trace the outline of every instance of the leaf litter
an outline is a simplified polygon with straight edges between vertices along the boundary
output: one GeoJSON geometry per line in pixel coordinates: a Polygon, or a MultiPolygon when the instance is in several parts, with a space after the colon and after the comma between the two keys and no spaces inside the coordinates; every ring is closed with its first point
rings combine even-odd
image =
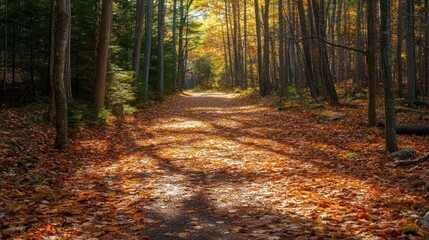
{"type": "MultiPolygon", "coordinates": [[[[379,129],[367,129],[364,102],[356,102],[363,108],[331,107],[317,108],[294,106],[282,112],[269,108],[267,102],[238,98],[235,94],[217,93],[188,93],[172,97],[164,104],[140,111],[132,117],[123,117],[109,125],[94,129],[76,128],[68,154],[52,150],[54,131],[50,125],[32,122],[18,109],[2,110],[0,141],[0,237],[18,239],[304,239],[392,239],[397,238],[424,239],[429,234],[423,217],[429,210],[429,196],[428,163],[396,169],[383,150],[383,134],[379,129]],[[338,115],[345,116],[333,121],[321,120],[320,115],[338,115]]],[[[429,138],[422,136],[399,136],[400,146],[414,148],[418,153],[428,154],[429,138]]]]}

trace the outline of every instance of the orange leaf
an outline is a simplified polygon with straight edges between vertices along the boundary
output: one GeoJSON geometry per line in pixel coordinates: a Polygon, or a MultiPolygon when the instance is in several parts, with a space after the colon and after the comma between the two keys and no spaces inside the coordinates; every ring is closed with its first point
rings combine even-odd
{"type": "Polygon", "coordinates": [[[357,214],[357,218],[363,218],[367,217],[367,214],[364,212],[362,211],[357,214]]]}

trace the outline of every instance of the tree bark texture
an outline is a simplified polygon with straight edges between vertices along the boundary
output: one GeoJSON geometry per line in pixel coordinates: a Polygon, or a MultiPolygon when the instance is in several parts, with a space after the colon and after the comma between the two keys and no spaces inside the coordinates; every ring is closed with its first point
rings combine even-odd
{"type": "Polygon", "coordinates": [[[145,0],[137,0],[136,19],[135,34],[134,38],[133,59],[133,68],[136,84],[138,80],[140,66],[141,50],[142,41],[143,33],[143,28],[145,11],[145,0]]]}
{"type": "MultiPolygon", "coordinates": [[[[313,98],[317,100],[318,94],[317,89],[316,89],[314,80],[313,67],[311,55],[311,39],[307,39],[303,41],[303,47],[305,63],[305,70],[307,77],[307,82],[310,88],[310,92],[313,98]]],[[[305,38],[309,36],[309,34],[307,28],[307,23],[304,9],[303,4],[301,0],[297,0],[296,2],[298,7],[298,12],[300,21],[301,29],[301,34],[303,38],[305,38]]]]}
{"type": "Polygon", "coordinates": [[[371,0],[367,0],[367,21],[368,35],[367,33],[368,41],[367,54],[368,76],[368,84],[369,88],[368,92],[369,96],[368,105],[368,118],[369,126],[376,126],[376,46],[375,33],[376,11],[376,5],[375,1],[371,0]]]}
{"type": "MultiPolygon", "coordinates": [[[[319,41],[319,54],[321,65],[321,73],[323,81],[323,85],[325,86],[325,92],[327,93],[329,101],[331,105],[338,105],[338,97],[336,91],[332,74],[329,67],[329,63],[327,50],[325,42],[319,41]]],[[[320,7],[317,0],[313,0],[314,17],[317,34],[320,38],[326,40],[326,23],[324,15],[324,6],[320,7]]]]}
{"type": "Polygon", "coordinates": [[[414,104],[416,100],[416,86],[415,53],[415,46],[414,23],[414,0],[406,0],[406,56],[407,64],[408,94],[408,100],[410,104],[414,104]]]}
{"type": "Polygon", "coordinates": [[[172,39],[173,59],[173,64],[174,62],[173,71],[173,89],[177,89],[178,87],[177,68],[177,0],[174,0],[173,5],[173,15],[172,34],[172,39]]]}
{"type": "Polygon", "coordinates": [[[158,59],[158,63],[157,88],[157,98],[159,101],[163,101],[164,97],[164,31],[165,27],[164,23],[165,13],[165,4],[164,0],[159,0],[158,5],[158,56],[157,61],[158,59]]]}
{"type": "Polygon", "coordinates": [[[259,2],[258,0],[254,0],[255,17],[256,23],[257,44],[257,50],[258,60],[257,58],[258,64],[258,75],[259,89],[262,96],[263,94],[263,90],[264,86],[263,84],[264,80],[263,63],[262,65],[263,60],[262,49],[262,42],[261,37],[262,39],[260,15],[259,6],[259,2]]]}
{"type": "Polygon", "coordinates": [[[391,62],[390,28],[390,0],[384,0],[380,1],[381,23],[381,59],[383,78],[384,82],[385,108],[386,126],[385,124],[386,142],[386,150],[389,152],[394,152],[398,151],[396,136],[395,117],[395,105],[394,86],[392,77],[391,62]]]}
{"type": "Polygon", "coordinates": [[[144,52],[143,73],[143,79],[142,88],[141,95],[142,93],[141,99],[145,101],[148,99],[148,90],[149,80],[150,62],[151,54],[152,34],[153,12],[153,0],[147,0],[147,14],[145,35],[144,46],[144,52]]]}
{"type": "Polygon", "coordinates": [[[270,75],[269,71],[270,63],[270,42],[269,21],[269,0],[265,0],[265,4],[263,14],[264,34],[264,38],[263,65],[263,80],[261,92],[263,96],[265,96],[269,94],[270,90],[270,75]]]}
{"type": "Polygon", "coordinates": [[[63,150],[66,150],[68,146],[68,130],[67,115],[68,117],[67,108],[67,98],[64,80],[64,73],[66,58],[66,50],[69,25],[71,20],[67,10],[66,0],[56,0],[57,5],[56,8],[56,22],[55,45],[55,55],[53,71],[53,82],[55,93],[56,119],[56,129],[55,148],[63,150]]]}
{"type": "Polygon", "coordinates": [[[401,1],[399,4],[398,2],[398,8],[397,29],[397,49],[396,53],[397,63],[397,68],[398,88],[398,94],[401,99],[403,96],[403,71],[402,58],[403,28],[403,16],[404,10],[403,12],[404,5],[401,1]]]}
{"type": "Polygon", "coordinates": [[[105,106],[106,88],[106,83],[108,62],[108,58],[110,35],[112,23],[112,0],[103,0],[102,5],[101,27],[97,54],[98,58],[97,57],[96,79],[92,105],[97,113],[105,106]]]}
{"type": "Polygon", "coordinates": [[[286,87],[286,61],[285,55],[286,57],[285,50],[285,45],[286,47],[285,40],[285,26],[284,22],[283,5],[283,0],[279,0],[278,3],[278,17],[279,37],[279,85],[282,90],[286,87]]]}

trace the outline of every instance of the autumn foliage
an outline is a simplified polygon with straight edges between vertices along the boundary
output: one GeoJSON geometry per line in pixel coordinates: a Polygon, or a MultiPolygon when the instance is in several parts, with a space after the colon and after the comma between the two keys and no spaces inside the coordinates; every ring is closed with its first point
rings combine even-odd
{"type": "MultiPolygon", "coordinates": [[[[395,167],[384,150],[383,131],[376,128],[367,128],[365,104],[362,100],[350,100],[347,105],[336,107],[311,103],[296,104],[288,103],[281,111],[269,107],[277,98],[243,99],[234,94],[216,93],[187,93],[169,98],[166,102],[138,112],[134,116],[114,119],[104,127],[74,127],[68,154],[52,149],[54,132],[51,126],[37,121],[37,114],[29,114],[29,109],[9,109],[1,111],[0,131],[0,237],[8,239],[45,239],[49,237],[65,239],[293,239],[300,237],[311,239],[343,239],[357,237],[364,239],[395,239],[407,236],[423,240],[429,233],[421,225],[422,217],[429,209],[428,162],[401,168],[395,167]]],[[[419,156],[428,153],[429,138],[422,136],[398,136],[401,146],[413,148],[419,156]]],[[[419,109],[418,113],[404,107],[398,114],[398,121],[421,121],[428,113],[428,109],[419,109]]]]}

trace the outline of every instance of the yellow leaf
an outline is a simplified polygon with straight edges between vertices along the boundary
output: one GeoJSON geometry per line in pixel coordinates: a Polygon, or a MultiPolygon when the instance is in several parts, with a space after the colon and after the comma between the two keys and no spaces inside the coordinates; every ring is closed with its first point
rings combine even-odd
{"type": "Polygon", "coordinates": [[[189,234],[184,232],[180,233],[178,235],[179,238],[187,238],[189,234]]]}

